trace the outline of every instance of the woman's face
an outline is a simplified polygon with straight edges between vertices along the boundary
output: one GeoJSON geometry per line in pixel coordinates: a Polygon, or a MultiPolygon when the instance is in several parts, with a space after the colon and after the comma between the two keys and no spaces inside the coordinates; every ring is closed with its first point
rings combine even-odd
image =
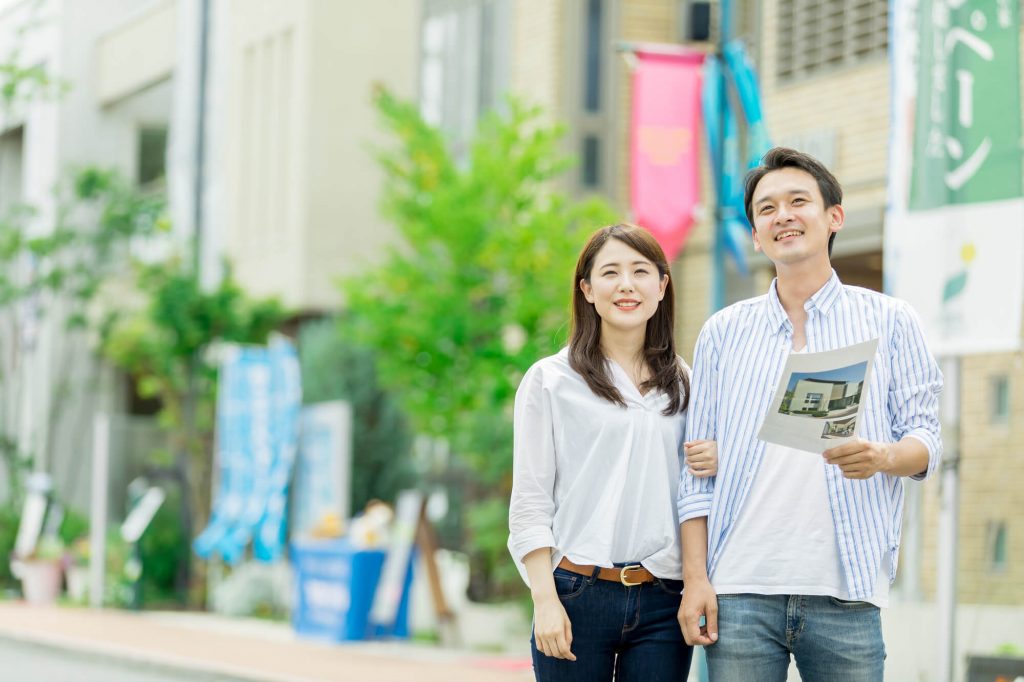
{"type": "Polygon", "coordinates": [[[623,331],[646,328],[646,323],[655,313],[664,296],[668,281],[668,275],[660,276],[657,266],[637,251],[618,239],[610,238],[597,253],[588,281],[581,279],[580,286],[586,300],[593,304],[604,325],[623,331]]]}

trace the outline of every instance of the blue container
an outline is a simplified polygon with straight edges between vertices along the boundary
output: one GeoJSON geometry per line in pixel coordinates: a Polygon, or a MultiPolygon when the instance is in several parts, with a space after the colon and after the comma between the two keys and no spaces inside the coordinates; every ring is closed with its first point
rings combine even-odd
{"type": "Polygon", "coordinates": [[[411,556],[394,625],[385,626],[369,623],[369,614],[387,553],[383,550],[356,549],[345,539],[334,540],[298,541],[290,545],[292,562],[295,575],[295,597],[292,614],[293,626],[298,635],[333,641],[351,641],[382,637],[408,638],[408,605],[412,574],[413,557],[411,556]]]}

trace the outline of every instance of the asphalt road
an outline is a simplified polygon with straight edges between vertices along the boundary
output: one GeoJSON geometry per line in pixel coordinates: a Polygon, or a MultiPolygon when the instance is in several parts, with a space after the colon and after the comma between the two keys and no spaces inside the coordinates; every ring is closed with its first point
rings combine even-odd
{"type": "Polygon", "coordinates": [[[165,668],[149,666],[144,664],[103,657],[83,655],[68,651],[32,644],[0,639],[0,679],[4,682],[230,682],[237,682],[239,678],[202,674],[192,671],[179,672],[165,668]]]}

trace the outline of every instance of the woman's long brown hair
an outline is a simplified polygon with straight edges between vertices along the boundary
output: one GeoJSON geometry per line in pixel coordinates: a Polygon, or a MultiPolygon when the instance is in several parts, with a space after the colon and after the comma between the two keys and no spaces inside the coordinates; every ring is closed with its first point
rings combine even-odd
{"type": "Polygon", "coordinates": [[[627,224],[618,224],[598,229],[590,238],[579,256],[573,281],[572,318],[569,342],[569,362],[571,367],[582,376],[592,391],[598,396],[625,407],[625,400],[610,379],[607,369],[607,360],[600,347],[601,333],[601,319],[592,303],[586,300],[580,286],[582,280],[589,281],[597,254],[609,239],[617,239],[641,254],[656,266],[660,277],[669,276],[665,294],[655,313],[647,322],[643,350],[643,359],[651,370],[651,377],[640,386],[642,391],[657,389],[669,396],[670,403],[663,413],[668,416],[686,410],[689,394],[689,379],[675,353],[674,334],[674,293],[667,260],[661,247],[650,233],[638,226],[627,224]]]}

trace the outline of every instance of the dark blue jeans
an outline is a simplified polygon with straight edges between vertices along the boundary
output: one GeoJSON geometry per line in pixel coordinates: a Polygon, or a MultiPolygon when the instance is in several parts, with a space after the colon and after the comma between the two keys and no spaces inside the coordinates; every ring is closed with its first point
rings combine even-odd
{"type": "Polygon", "coordinates": [[[537,682],[610,682],[613,678],[618,682],[683,682],[687,677],[693,649],[685,644],[676,618],[681,599],[682,581],[665,580],[629,587],[618,583],[580,575],[556,567],[554,577],[557,592],[571,622],[573,639],[571,649],[578,660],[570,661],[546,656],[537,650],[535,640],[531,637],[534,670],[537,682]]]}

